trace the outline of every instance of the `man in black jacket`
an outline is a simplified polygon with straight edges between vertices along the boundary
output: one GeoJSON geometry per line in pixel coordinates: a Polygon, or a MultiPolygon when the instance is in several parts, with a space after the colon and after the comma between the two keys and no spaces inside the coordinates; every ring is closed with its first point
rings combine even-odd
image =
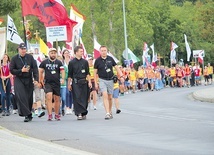
{"type": "Polygon", "coordinates": [[[32,55],[26,53],[27,49],[25,44],[21,43],[18,47],[18,51],[19,53],[12,58],[10,64],[10,72],[14,75],[15,75],[14,85],[15,97],[17,103],[19,115],[25,117],[24,122],[28,122],[32,120],[32,113],[31,113],[33,101],[33,93],[34,85],[38,85],[38,68],[36,62],[33,57],[32,55]]]}

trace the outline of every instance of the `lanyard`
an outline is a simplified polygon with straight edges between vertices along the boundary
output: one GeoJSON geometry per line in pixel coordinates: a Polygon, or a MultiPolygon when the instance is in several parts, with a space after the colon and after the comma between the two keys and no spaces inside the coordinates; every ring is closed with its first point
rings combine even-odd
{"type": "Polygon", "coordinates": [[[9,69],[9,64],[7,62],[7,65],[3,66],[2,64],[3,74],[4,76],[8,67],[9,69]]]}
{"type": "Polygon", "coordinates": [[[24,62],[23,59],[19,54],[19,57],[21,61],[24,66],[28,64],[26,62],[26,57],[24,57],[24,62]]]}

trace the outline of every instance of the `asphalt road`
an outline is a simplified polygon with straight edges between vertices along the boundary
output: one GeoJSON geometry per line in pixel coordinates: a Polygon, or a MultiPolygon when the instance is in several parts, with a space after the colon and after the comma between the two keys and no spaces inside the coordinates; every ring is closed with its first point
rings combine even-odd
{"type": "Polygon", "coordinates": [[[194,154],[203,155],[214,154],[214,104],[210,103],[202,102],[192,99],[190,94],[194,91],[205,88],[205,86],[197,86],[199,87],[185,88],[166,88],[160,91],[148,92],[138,92],[134,94],[130,94],[120,97],[121,114],[114,114],[114,118],[111,120],[104,120],[105,113],[100,99],[98,102],[98,110],[94,110],[90,109],[87,120],[77,121],[75,115],[67,115],[63,117],[61,121],[47,121],[47,116],[40,118],[34,118],[32,122],[24,123],[22,118],[16,115],[12,115],[8,117],[4,117],[0,116],[0,125],[10,130],[35,138],[93,153],[105,155],[114,154],[112,155],[121,154],[126,155],[133,154],[137,155],[148,154],[158,154],[189,155],[194,154]]]}

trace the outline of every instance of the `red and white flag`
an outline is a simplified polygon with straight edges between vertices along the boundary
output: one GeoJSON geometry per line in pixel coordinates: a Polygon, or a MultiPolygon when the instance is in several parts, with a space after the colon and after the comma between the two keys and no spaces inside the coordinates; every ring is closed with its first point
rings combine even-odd
{"type": "Polygon", "coordinates": [[[73,27],[78,23],[69,18],[65,7],[64,6],[61,0],[21,0],[22,8],[22,16],[32,15],[37,16],[40,21],[40,22],[44,23],[45,27],[55,26],[59,26],[66,25],[67,33],[67,40],[69,43],[72,39],[72,31],[73,27]]]}
{"type": "Polygon", "coordinates": [[[94,39],[94,48],[93,55],[96,60],[98,57],[100,57],[100,49],[101,45],[98,43],[96,39],[94,39]]]}
{"type": "Polygon", "coordinates": [[[204,51],[203,50],[199,52],[198,57],[198,62],[202,64],[203,64],[203,57],[204,51]]]}

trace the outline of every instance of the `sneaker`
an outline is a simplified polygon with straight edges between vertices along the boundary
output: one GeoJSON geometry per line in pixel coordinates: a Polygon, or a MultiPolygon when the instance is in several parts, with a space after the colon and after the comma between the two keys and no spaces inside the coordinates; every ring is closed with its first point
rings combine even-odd
{"type": "Polygon", "coordinates": [[[70,111],[72,109],[68,108],[66,110],[66,115],[70,115],[71,114],[70,111]]]}
{"type": "Polygon", "coordinates": [[[36,108],[35,113],[37,117],[38,115],[38,110],[36,108]]]}
{"type": "Polygon", "coordinates": [[[60,121],[60,115],[55,115],[55,119],[58,121],[60,121]]]}
{"type": "Polygon", "coordinates": [[[32,118],[34,117],[30,116],[25,116],[24,122],[28,122],[32,121],[32,118]]]}
{"type": "Polygon", "coordinates": [[[39,119],[40,118],[44,116],[45,114],[45,112],[44,111],[40,111],[38,114],[39,119]]]}
{"type": "Polygon", "coordinates": [[[62,110],[62,116],[66,115],[65,114],[65,110],[62,110]]]}
{"type": "Polygon", "coordinates": [[[105,120],[107,120],[111,119],[111,117],[109,113],[108,112],[105,116],[105,120]]]}
{"type": "Polygon", "coordinates": [[[71,108],[69,111],[69,114],[72,114],[73,112],[73,110],[71,108]]]}
{"type": "Polygon", "coordinates": [[[6,112],[4,110],[2,113],[2,116],[6,116],[6,112]]]}
{"type": "Polygon", "coordinates": [[[37,115],[36,116],[35,112],[32,112],[32,117],[36,117],[37,115]]]}
{"type": "Polygon", "coordinates": [[[29,120],[28,116],[25,116],[24,122],[29,122],[29,120]]]}
{"type": "Polygon", "coordinates": [[[82,120],[85,120],[86,119],[86,115],[84,115],[83,117],[82,115],[82,120]]]}
{"type": "Polygon", "coordinates": [[[13,114],[17,114],[17,110],[13,110],[13,114]]]}
{"type": "Polygon", "coordinates": [[[118,114],[122,111],[119,109],[118,109],[116,110],[116,114],[118,114]]]}
{"type": "Polygon", "coordinates": [[[52,121],[53,118],[51,113],[49,116],[48,114],[48,121],[52,121]]]}
{"type": "Polygon", "coordinates": [[[113,116],[111,112],[110,115],[110,119],[113,119],[113,116]]]}
{"type": "Polygon", "coordinates": [[[77,120],[82,120],[83,118],[81,114],[77,116],[77,120]]]}
{"type": "Polygon", "coordinates": [[[96,106],[92,107],[95,109],[93,110],[97,110],[96,106]]]}
{"type": "Polygon", "coordinates": [[[6,113],[6,116],[10,116],[10,112],[8,110],[6,113]]]}

